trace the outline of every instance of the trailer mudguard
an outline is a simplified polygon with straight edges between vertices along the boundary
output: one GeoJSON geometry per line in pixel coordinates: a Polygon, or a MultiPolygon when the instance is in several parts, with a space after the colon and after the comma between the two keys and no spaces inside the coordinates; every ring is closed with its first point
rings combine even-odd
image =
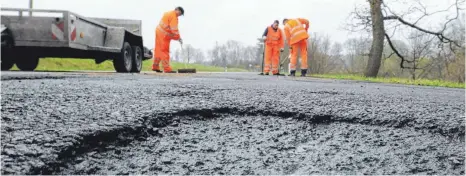
{"type": "Polygon", "coordinates": [[[125,40],[125,28],[119,27],[108,27],[106,32],[105,41],[105,47],[115,48],[119,48],[121,49],[125,40]]]}
{"type": "Polygon", "coordinates": [[[128,42],[131,46],[138,46],[142,49],[143,47],[142,36],[138,35],[134,35],[136,34],[130,32],[126,29],[122,27],[109,27],[108,26],[107,31],[105,38],[105,47],[114,48],[122,48],[124,42],[128,42]]]}

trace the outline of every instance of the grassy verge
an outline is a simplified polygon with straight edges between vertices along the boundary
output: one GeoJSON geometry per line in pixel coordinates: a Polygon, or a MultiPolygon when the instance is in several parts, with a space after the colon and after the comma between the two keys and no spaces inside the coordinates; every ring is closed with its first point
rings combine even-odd
{"type": "Polygon", "coordinates": [[[422,79],[414,80],[403,78],[372,78],[366,77],[359,75],[325,75],[315,74],[317,75],[312,75],[312,77],[325,78],[338,79],[355,80],[366,81],[375,82],[388,83],[403,84],[410,85],[431,86],[440,87],[459,88],[465,88],[465,84],[463,83],[453,82],[438,80],[432,80],[422,79]]]}
{"type": "MultiPolygon", "coordinates": [[[[106,61],[100,64],[95,64],[94,60],[90,59],[73,59],[51,58],[44,58],[39,60],[39,64],[36,70],[41,71],[76,71],[81,70],[104,71],[114,71],[114,69],[112,61],[106,61]]],[[[194,68],[198,70],[196,71],[203,72],[223,72],[224,68],[221,67],[209,66],[198,64],[188,64],[186,68],[194,68]]],[[[152,60],[147,60],[143,62],[143,71],[151,71],[152,60]]],[[[185,68],[185,63],[171,62],[172,69],[176,70],[180,68],[185,68]]],[[[235,68],[228,68],[228,72],[247,72],[247,70],[235,68]]],[[[12,70],[19,70],[15,65],[12,70]]]]}

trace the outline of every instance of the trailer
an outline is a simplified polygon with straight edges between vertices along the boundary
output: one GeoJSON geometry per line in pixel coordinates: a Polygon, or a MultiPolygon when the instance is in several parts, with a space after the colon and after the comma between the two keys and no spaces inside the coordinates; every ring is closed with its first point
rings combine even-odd
{"type": "Polygon", "coordinates": [[[88,18],[69,11],[57,10],[24,9],[14,8],[1,8],[1,50],[1,70],[8,70],[12,68],[14,64],[22,71],[32,71],[36,69],[40,59],[45,57],[94,59],[97,65],[107,60],[113,60],[114,67],[117,72],[128,73],[139,73],[142,68],[142,61],[153,57],[150,50],[143,46],[142,28],[142,22],[139,20],[115,19],[95,18],[88,18]]]}

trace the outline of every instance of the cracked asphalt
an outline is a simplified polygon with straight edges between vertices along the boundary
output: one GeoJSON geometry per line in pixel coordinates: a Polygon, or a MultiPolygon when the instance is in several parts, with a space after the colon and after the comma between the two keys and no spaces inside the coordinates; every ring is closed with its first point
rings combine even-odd
{"type": "Polygon", "coordinates": [[[465,164],[465,90],[324,79],[259,76],[253,73],[202,73],[185,75],[179,74],[123,74],[100,72],[1,72],[1,174],[254,174],[424,174],[465,175],[465,164]]]}

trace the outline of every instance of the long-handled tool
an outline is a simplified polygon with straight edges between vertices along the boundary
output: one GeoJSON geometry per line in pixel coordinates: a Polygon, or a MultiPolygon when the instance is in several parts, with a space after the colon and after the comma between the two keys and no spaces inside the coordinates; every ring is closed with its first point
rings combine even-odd
{"type": "MultiPolygon", "coordinates": [[[[187,68],[187,62],[186,58],[183,59],[184,61],[185,68],[183,69],[178,69],[178,73],[196,73],[196,69],[194,68],[187,68]]],[[[181,51],[180,55],[183,55],[183,45],[180,41],[181,51]]]]}
{"type": "Polygon", "coordinates": [[[285,74],[281,74],[280,71],[282,66],[286,60],[284,59],[282,59],[283,53],[284,52],[280,52],[279,61],[278,75],[276,76],[287,76],[285,74]]]}
{"type": "MultiPolygon", "coordinates": [[[[280,60],[279,63],[280,61],[279,67],[279,71],[280,71],[284,63],[290,59],[290,57],[291,53],[288,57],[284,57],[286,58],[282,60],[282,57],[281,57],[280,56],[280,60]]],[[[284,74],[280,74],[280,76],[286,76],[284,74]]],[[[289,73],[289,69],[288,67],[288,71],[289,73]]],[[[282,56],[282,53],[281,55],[282,56]]]]}

